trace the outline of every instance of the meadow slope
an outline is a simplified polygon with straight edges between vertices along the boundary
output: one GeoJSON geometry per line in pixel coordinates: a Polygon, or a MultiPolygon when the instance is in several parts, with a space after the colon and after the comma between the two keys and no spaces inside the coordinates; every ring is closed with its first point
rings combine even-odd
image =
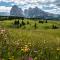
{"type": "MultiPolygon", "coordinates": [[[[29,20],[28,19],[29,23],[28,25],[27,22],[27,20],[24,20],[24,21],[26,24],[25,26],[20,27],[16,28],[14,24],[14,20],[8,21],[10,20],[5,20],[7,21],[0,21],[0,28],[1,26],[0,31],[0,44],[1,42],[0,47],[0,55],[1,59],[8,60],[8,59],[13,60],[29,60],[27,59],[36,60],[60,60],[60,21],[48,21],[48,23],[45,23],[41,24],[43,23],[38,23],[38,21],[29,20]],[[59,27],[58,29],[52,29],[52,25],[55,25],[59,27]],[[35,22],[37,26],[35,30],[34,26],[35,22]]],[[[21,21],[20,22],[21,24],[21,21]]]]}

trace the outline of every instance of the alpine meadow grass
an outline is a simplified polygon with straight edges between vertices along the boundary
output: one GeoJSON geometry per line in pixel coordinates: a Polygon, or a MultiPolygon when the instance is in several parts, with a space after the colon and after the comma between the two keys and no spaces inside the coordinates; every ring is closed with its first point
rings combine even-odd
{"type": "Polygon", "coordinates": [[[46,23],[45,24],[45,20],[43,24],[41,23],[39,23],[39,21],[28,20],[27,22],[27,20],[23,20],[25,24],[26,25],[23,25],[21,20],[19,20],[19,22],[20,24],[19,24],[17,25],[14,24],[14,21],[16,20],[10,20],[12,21],[8,20],[4,20],[6,21],[0,21],[0,60],[60,60],[60,21],[49,21],[46,23]],[[54,24],[55,25],[59,28],[54,29],[56,28],[52,28],[54,24]],[[35,24],[36,22],[36,26],[35,28],[35,24]],[[21,26],[19,25],[22,24],[21,25],[21,26]]]}

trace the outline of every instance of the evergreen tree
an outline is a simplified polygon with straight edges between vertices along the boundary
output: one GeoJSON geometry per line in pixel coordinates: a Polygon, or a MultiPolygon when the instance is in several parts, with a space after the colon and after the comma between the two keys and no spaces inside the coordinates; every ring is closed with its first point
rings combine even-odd
{"type": "Polygon", "coordinates": [[[35,30],[37,28],[37,24],[35,22],[34,26],[35,30]]]}

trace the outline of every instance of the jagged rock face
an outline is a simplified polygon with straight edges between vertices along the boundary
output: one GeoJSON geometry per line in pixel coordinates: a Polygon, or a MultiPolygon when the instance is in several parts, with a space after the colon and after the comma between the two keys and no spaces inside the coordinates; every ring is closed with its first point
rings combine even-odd
{"type": "Polygon", "coordinates": [[[24,11],[24,15],[27,19],[28,15],[28,10],[26,8],[24,11]]]}
{"type": "Polygon", "coordinates": [[[17,8],[19,7],[15,5],[11,8],[10,15],[11,16],[16,16],[23,17],[23,12],[21,8],[17,8]]]}
{"type": "Polygon", "coordinates": [[[23,11],[20,7],[19,9],[18,6],[14,5],[11,9],[10,14],[10,16],[16,16],[20,17],[33,18],[38,18],[47,19],[51,19],[58,18],[60,15],[57,15],[46,12],[37,7],[33,8],[30,7],[30,8],[24,10],[24,13],[23,11]]]}
{"type": "Polygon", "coordinates": [[[27,17],[32,18],[36,18],[49,19],[54,19],[58,18],[59,15],[54,14],[46,12],[37,7],[33,8],[29,7],[31,8],[25,10],[24,12],[25,14],[25,18],[27,15],[27,17]]]}
{"type": "Polygon", "coordinates": [[[36,17],[40,16],[43,17],[44,15],[48,15],[46,13],[37,7],[33,8],[30,8],[24,11],[26,17],[26,13],[27,15],[27,16],[31,18],[32,17],[36,17]]]}

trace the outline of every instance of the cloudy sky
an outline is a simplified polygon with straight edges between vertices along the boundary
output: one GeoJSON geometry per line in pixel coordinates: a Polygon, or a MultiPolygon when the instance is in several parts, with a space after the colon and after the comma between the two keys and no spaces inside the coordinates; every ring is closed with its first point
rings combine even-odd
{"type": "Polygon", "coordinates": [[[34,8],[36,6],[37,6],[41,9],[48,12],[58,14],[60,14],[60,0],[0,0],[0,12],[10,12],[11,7],[14,5],[18,5],[19,7],[23,9],[31,7],[34,8]]]}

